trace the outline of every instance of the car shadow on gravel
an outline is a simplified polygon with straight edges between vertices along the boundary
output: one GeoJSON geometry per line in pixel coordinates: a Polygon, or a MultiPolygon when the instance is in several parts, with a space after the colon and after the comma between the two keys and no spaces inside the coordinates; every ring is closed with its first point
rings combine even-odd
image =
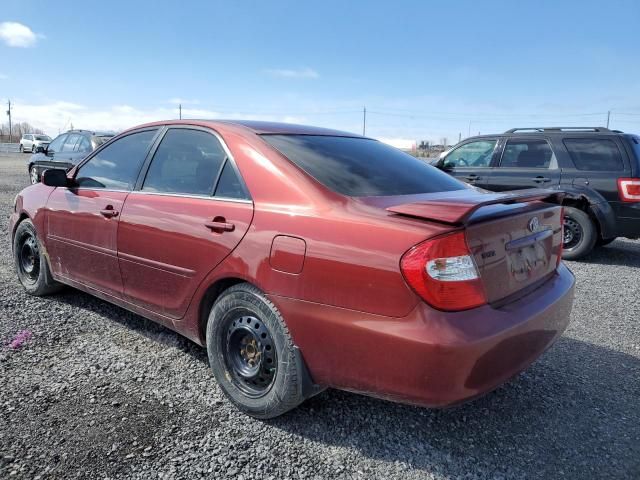
{"type": "Polygon", "coordinates": [[[505,386],[471,403],[450,409],[436,410],[402,405],[343,392],[330,390],[310,400],[286,416],[271,421],[274,426],[312,441],[356,450],[369,458],[393,462],[401,462],[424,471],[457,477],[467,471],[471,474],[504,472],[507,477],[575,478],[636,478],[640,468],[640,358],[569,338],[563,337],[538,362],[505,386]]]}
{"type": "Polygon", "coordinates": [[[640,244],[637,242],[627,241],[621,239],[613,242],[609,245],[600,248],[596,248],[589,254],[579,261],[581,263],[591,264],[614,265],[633,267],[640,267],[640,244]]]}

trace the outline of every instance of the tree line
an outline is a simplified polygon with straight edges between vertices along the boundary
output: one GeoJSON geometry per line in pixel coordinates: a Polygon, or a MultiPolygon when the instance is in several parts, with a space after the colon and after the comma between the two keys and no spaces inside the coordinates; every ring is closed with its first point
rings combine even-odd
{"type": "Polygon", "coordinates": [[[0,124],[0,143],[18,143],[23,134],[46,134],[43,130],[35,127],[27,122],[12,123],[11,134],[11,138],[9,138],[9,123],[0,124]]]}

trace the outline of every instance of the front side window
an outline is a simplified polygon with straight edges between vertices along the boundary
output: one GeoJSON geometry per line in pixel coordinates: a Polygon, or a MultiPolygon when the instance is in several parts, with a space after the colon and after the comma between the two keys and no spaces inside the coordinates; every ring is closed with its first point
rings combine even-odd
{"type": "Polygon", "coordinates": [[[373,196],[404,195],[459,190],[466,188],[464,184],[443,172],[412,156],[376,140],[354,137],[303,135],[263,135],[262,138],[305,172],[330,189],[341,194],[349,196],[373,196]]]}
{"type": "Polygon", "coordinates": [[[184,194],[191,195],[212,195],[217,177],[226,158],[226,154],[217,138],[213,135],[204,131],[187,129],[170,129],[163,138],[154,156],[144,181],[142,190],[151,192],[184,194]]]}
{"type": "Polygon", "coordinates": [[[76,184],[80,187],[99,189],[106,188],[120,190],[131,190],[135,184],[140,169],[156,133],[156,130],[148,130],[131,134],[121,138],[106,147],[81,166],[76,176],[76,184]]]}
{"type": "Polygon", "coordinates": [[[84,136],[81,136],[81,137],[75,148],[77,152],[82,153],[90,152],[91,150],[91,144],[88,138],[84,136]]]}
{"type": "Polygon", "coordinates": [[[46,135],[35,135],[35,140],[42,141],[50,141],[50,137],[49,137],[46,135]]]}
{"type": "Polygon", "coordinates": [[[499,166],[505,168],[549,168],[553,155],[553,153],[547,141],[540,139],[531,139],[529,140],[508,140],[499,166]]]}
{"type": "Polygon", "coordinates": [[[62,147],[61,151],[64,152],[73,152],[76,144],[80,137],[80,135],[78,134],[69,134],[66,139],[62,147]]]}
{"type": "Polygon", "coordinates": [[[450,168],[463,167],[461,168],[473,167],[477,168],[490,166],[492,157],[496,144],[497,140],[484,140],[467,143],[451,151],[445,158],[443,165],[444,168],[450,168]]]}
{"type": "Polygon", "coordinates": [[[620,152],[614,142],[609,139],[602,139],[594,138],[592,139],[582,138],[580,139],[565,139],[564,143],[572,159],[576,169],[580,170],[601,171],[623,171],[624,167],[620,152]]]}
{"type": "Polygon", "coordinates": [[[48,152],[52,153],[59,152],[61,149],[68,135],[64,134],[57,137],[50,143],[47,149],[48,152]]]}

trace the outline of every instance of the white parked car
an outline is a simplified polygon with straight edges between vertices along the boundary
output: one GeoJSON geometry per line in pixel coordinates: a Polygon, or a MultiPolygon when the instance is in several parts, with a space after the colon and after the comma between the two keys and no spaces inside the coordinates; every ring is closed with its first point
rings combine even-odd
{"type": "Polygon", "coordinates": [[[20,143],[20,152],[27,152],[36,153],[38,148],[39,147],[46,148],[49,144],[51,142],[51,138],[49,136],[42,134],[23,134],[20,143]]]}

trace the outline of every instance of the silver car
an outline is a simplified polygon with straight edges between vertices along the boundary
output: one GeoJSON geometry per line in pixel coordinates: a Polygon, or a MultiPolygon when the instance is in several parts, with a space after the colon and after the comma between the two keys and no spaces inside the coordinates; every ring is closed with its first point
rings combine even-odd
{"type": "Polygon", "coordinates": [[[20,143],[20,152],[25,152],[36,153],[39,146],[44,150],[48,146],[52,139],[48,136],[43,134],[23,134],[20,143]]]}

